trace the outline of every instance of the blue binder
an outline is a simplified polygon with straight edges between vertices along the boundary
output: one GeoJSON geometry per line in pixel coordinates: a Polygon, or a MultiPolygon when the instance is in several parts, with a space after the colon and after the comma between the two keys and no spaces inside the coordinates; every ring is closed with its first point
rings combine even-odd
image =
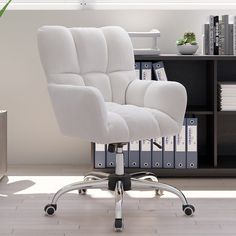
{"type": "Polygon", "coordinates": [[[198,160],[197,143],[197,118],[187,118],[187,168],[197,168],[198,164],[198,160]]]}
{"type": "Polygon", "coordinates": [[[164,168],[174,168],[174,138],[173,136],[169,136],[164,138],[164,143],[163,147],[164,145],[163,158],[163,164],[164,168]]]}
{"type": "Polygon", "coordinates": [[[140,162],[140,167],[143,168],[151,168],[152,163],[151,162],[151,141],[149,140],[143,140],[141,141],[141,145],[140,162]]]}
{"type": "Polygon", "coordinates": [[[114,168],[116,163],[116,153],[108,152],[108,145],[106,145],[106,167],[109,168],[114,168]]]}
{"type": "Polygon", "coordinates": [[[140,142],[138,141],[133,141],[131,142],[130,143],[129,160],[129,167],[132,168],[139,168],[140,166],[140,142]]]}
{"type": "Polygon", "coordinates": [[[106,166],[106,148],[105,144],[98,144],[94,143],[94,168],[105,168],[106,166]]]}
{"type": "Polygon", "coordinates": [[[163,148],[163,138],[156,138],[151,141],[152,143],[152,168],[163,168],[163,149],[162,149],[153,144],[153,142],[155,142],[159,144],[163,148]]]}
{"type": "Polygon", "coordinates": [[[129,144],[125,145],[123,147],[124,163],[124,166],[127,167],[129,166],[129,144]]]}
{"type": "Polygon", "coordinates": [[[180,133],[175,136],[175,168],[181,169],[182,168],[186,168],[186,119],[185,117],[184,122],[182,128],[180,132],[180,133]]]}
{"type": "Polygon", "coordinates": [[[141,65],[141,79],[144,80],[151,80],[152,78],[152,63],[150,62],[142,62],[141,65]]]}

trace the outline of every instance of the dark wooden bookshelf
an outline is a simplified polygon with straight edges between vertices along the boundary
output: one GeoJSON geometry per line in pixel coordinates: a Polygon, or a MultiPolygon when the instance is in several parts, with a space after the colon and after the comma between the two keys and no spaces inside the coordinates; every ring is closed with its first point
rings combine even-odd
{"type": "MultiPolygon", "coordinates": [[[[163,61],[168,79],[170,81],[177,81],[183,84],[187,90],[188,98],[188,103],[186,113],[186,117],[198,117],[198,169],[157,169],[127,168],[126,172],[149,171],[156,173],[159,177],[236,177],[236,111],[217,111],[217,82],[224,81],[236,82],[236,56],[228,55],[221,56],[211,55],[187,55],[185,56],[173,54],[162,54],[160,55],[136,55],[134,60],[139,61],[152,62],[163,61]]],[[[115,170],[107,168],[105,169],[95,169],[98,170],[110,172],[115,170]]]]}

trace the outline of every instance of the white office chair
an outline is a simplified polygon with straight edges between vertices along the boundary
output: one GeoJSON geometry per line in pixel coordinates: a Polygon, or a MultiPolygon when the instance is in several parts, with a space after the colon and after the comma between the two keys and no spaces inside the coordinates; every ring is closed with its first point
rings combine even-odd
{"type": "Polygon", "coordinates": [[[119,27],[85,28],[68,28],[60,26],[44,26],[38,30],[38,43],[42,65],[46,74],[50,96],[59,126],[64,135],[81,138],[90,142],[109,144],[109,151],[116,152],[116,160],[115,173],[110,175],[106,173],[92,172],[85,176],[84,181],[71,184],[60,189],[54,196],[50,204],[45,206],[45,212],[49,215],[53,215],[57,208],[57,202],[61,195],[73,190],[77,190],[85,195],[87,189],[95,188],[108,189],[115,192],[115,222],[114,226],[116,231],[121,231],[123,227],[122,214],[123,191],[141,189],[165,190],[176,194],[182,202],[183,210],[186,215],[193,215],[194,207],[188,203],[182,192],[171,186],[158,182],[154,174],[148,172],[144,173],[125,174],[122,147],[130,141],[141,140],[174,135],[180,132],[185,112],[187,99],[185,87],[176,82],[143,81],[136,79],[134,67],[134,57],[132,43],[126,31],[119,27]]]}

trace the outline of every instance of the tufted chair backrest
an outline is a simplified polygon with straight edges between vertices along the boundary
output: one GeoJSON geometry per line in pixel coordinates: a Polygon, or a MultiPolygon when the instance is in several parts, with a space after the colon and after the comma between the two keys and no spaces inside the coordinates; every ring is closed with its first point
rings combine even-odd
{"type": "Polygon", "coordinates": [[[128,84],[135,79],[134,62],[133,48],[131,41],[126,31],[119,27],[113,26],[98,28],[68,28],[60,26],[44,26],[39,29],[38,39],[40,55],[43,66],[47,77],[48,83],[62,84],[82,86],[92,86],[97,88],[102,94],[106,102],[113,102],[121,104],[125,104],[125,94],[128,84]]]}

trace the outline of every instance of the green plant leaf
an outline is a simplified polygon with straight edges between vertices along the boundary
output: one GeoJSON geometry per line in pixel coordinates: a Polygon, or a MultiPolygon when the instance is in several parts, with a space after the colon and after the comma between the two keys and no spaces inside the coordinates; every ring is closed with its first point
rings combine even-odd
{"type": "Polygon", "coordinates": [[[12,0],[9,0],[3,7],[0,11],[0,17],[2,17],[2,16],[10,3],[12,0]]]}

